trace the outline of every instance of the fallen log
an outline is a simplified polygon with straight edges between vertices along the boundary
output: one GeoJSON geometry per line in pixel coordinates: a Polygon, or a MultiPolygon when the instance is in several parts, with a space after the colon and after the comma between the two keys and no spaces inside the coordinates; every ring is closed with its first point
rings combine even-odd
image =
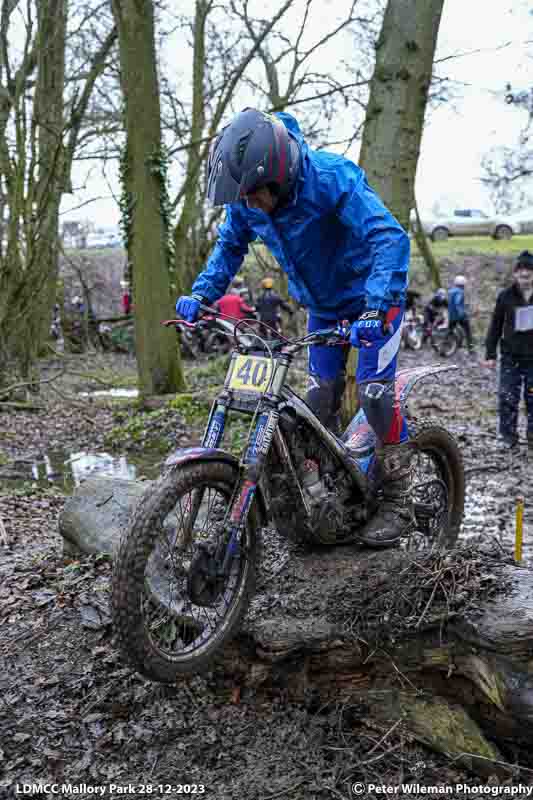
{"type": "MultiPolygon", "coordinates": [[[[241,632],[223,653],[215,669],[244,692],[279,693],[290,701],[313,704],[336,700],[360,707],[361,720],[370,717],[384,729],[398,723],[405,734],[453,758],[480,775],[518,775],[511,763],[520,752],[523,764],[532,767],[530,745],[533,735],[533,570],[518,566],[495,543],[466,543],[447,553],[407,552],[401,548],[375,552],[355,545],[304,551],[289,546],[268,529],[263,532],[264,549],[259,585],[241,632]]],[[[151,484],[96,477],[83,483],[66,505],[59,522],[67,554],[105,552],[113,554],[129,516],[151,484]]]]}

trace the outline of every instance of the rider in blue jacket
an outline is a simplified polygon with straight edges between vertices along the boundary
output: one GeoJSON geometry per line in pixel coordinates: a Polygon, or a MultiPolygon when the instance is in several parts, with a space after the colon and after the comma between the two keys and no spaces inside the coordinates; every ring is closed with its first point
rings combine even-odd
{"type": "Polygon", "coordinates": [[[461,326],[465,333],[469,352],[473,354],[473,342],[471,328],[465,303],[465,290],[466,280],[464,276],[458,275],[454,280],[454,286],[448,291],[448,310],[449,328],[452,333],[457,325],[461,326]]]}
{"type": "MultiPolygon", "coordinates": [[[[409,496],[411,455],[406,422],[394,400],[393,388],[399,347],[409,260],[409,238],[368,184],[363,170],[341,155],[309,149],[294,118],[285,112],[273,115],[246,108],[221,132],[212,145],[208,165],[208,197],[213,205],[226,205],[226,218],[218,232],[218,239],[207,264],[194,283],[191,297],[181,297],[176,304],[177,313],[191,321],[197,319],[200,303],[212,304],[223,294],[241,266],[250,242],[261,238],[287,274],[290,296],[309,309],[308,332],[325,327],[335,320],[351,320],[351,344],[359,349],[357,376],[361,404],[379,440],[378,456],[383,477],[383,502],[360,538],[369,545],[387,546],[396,542],[413,520],[413,507],[409,496]]],[[[345,382],[346,349],[312,345],[309,355],[309,383],[307,401],[325,425],[336,429],[345,382]]]]}

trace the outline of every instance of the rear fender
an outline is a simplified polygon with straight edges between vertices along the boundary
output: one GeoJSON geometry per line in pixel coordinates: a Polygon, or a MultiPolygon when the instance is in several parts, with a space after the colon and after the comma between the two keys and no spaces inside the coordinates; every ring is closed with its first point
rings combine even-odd
{"type": "Polygon", "coordinates": [[[395,380],[395,397],[402,407],[406,401],[409,394],[417,382],[431,376],[445,371],[456,370],[459,368],[455,365],[438,364],[402,369],[397,372],[395,380]]]}
{"type": "MultiPolygon", "coordinates": [[[[397,372],[395,380],[395,401],[403,408],[410,393],[417,382],[430,376],[446,371],[458,369],[457,365],[439,364],[402,369],[397,372]]],[[[360,408],[346,429],[342,437],[345,445],[362,456],[366,456],[374,450],[376,443],[376,437],[368,422],[364,410],[360,408]]]]}
{"type": "MultiPolygon", "coordinates": [[[[190,463],[200,462],[204,463],[210,461],[221,461],[233,467],[237,475],[239,474],[239,460],[232,454],[222,449],[216,448],[194,447],[188,448],[180,448],[173,451],[167,458],[165,462],[165,468],[188,465],[190,463]]],[[[258,484],[255,493],[257,500],[257,506],[259,513],[261,527],[267,526],[269,517],[267,510],[267,506],[261,484],[258,484]]]]}

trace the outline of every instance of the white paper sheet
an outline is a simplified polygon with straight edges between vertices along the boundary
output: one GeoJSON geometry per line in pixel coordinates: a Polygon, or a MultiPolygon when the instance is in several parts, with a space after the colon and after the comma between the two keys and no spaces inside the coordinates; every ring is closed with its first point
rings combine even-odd
{"type": "Polygon", "coordinates": [[[516,309],[515,324],[515,331],[520,332],[524,332],[533,330],[533,304],[528,306],[520,307],[516,309]]]}

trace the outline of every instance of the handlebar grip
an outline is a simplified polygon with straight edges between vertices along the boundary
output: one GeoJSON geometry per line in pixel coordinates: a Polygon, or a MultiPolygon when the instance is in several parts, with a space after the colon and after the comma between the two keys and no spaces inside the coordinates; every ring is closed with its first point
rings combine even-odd
{"type": "Polygon", "coordinates": [[[218,313],[216,309],[214,307],[210,306],[200,303],[199,307],[201,311],[207,313],[212,314],[216,314],[218,313]]]}

